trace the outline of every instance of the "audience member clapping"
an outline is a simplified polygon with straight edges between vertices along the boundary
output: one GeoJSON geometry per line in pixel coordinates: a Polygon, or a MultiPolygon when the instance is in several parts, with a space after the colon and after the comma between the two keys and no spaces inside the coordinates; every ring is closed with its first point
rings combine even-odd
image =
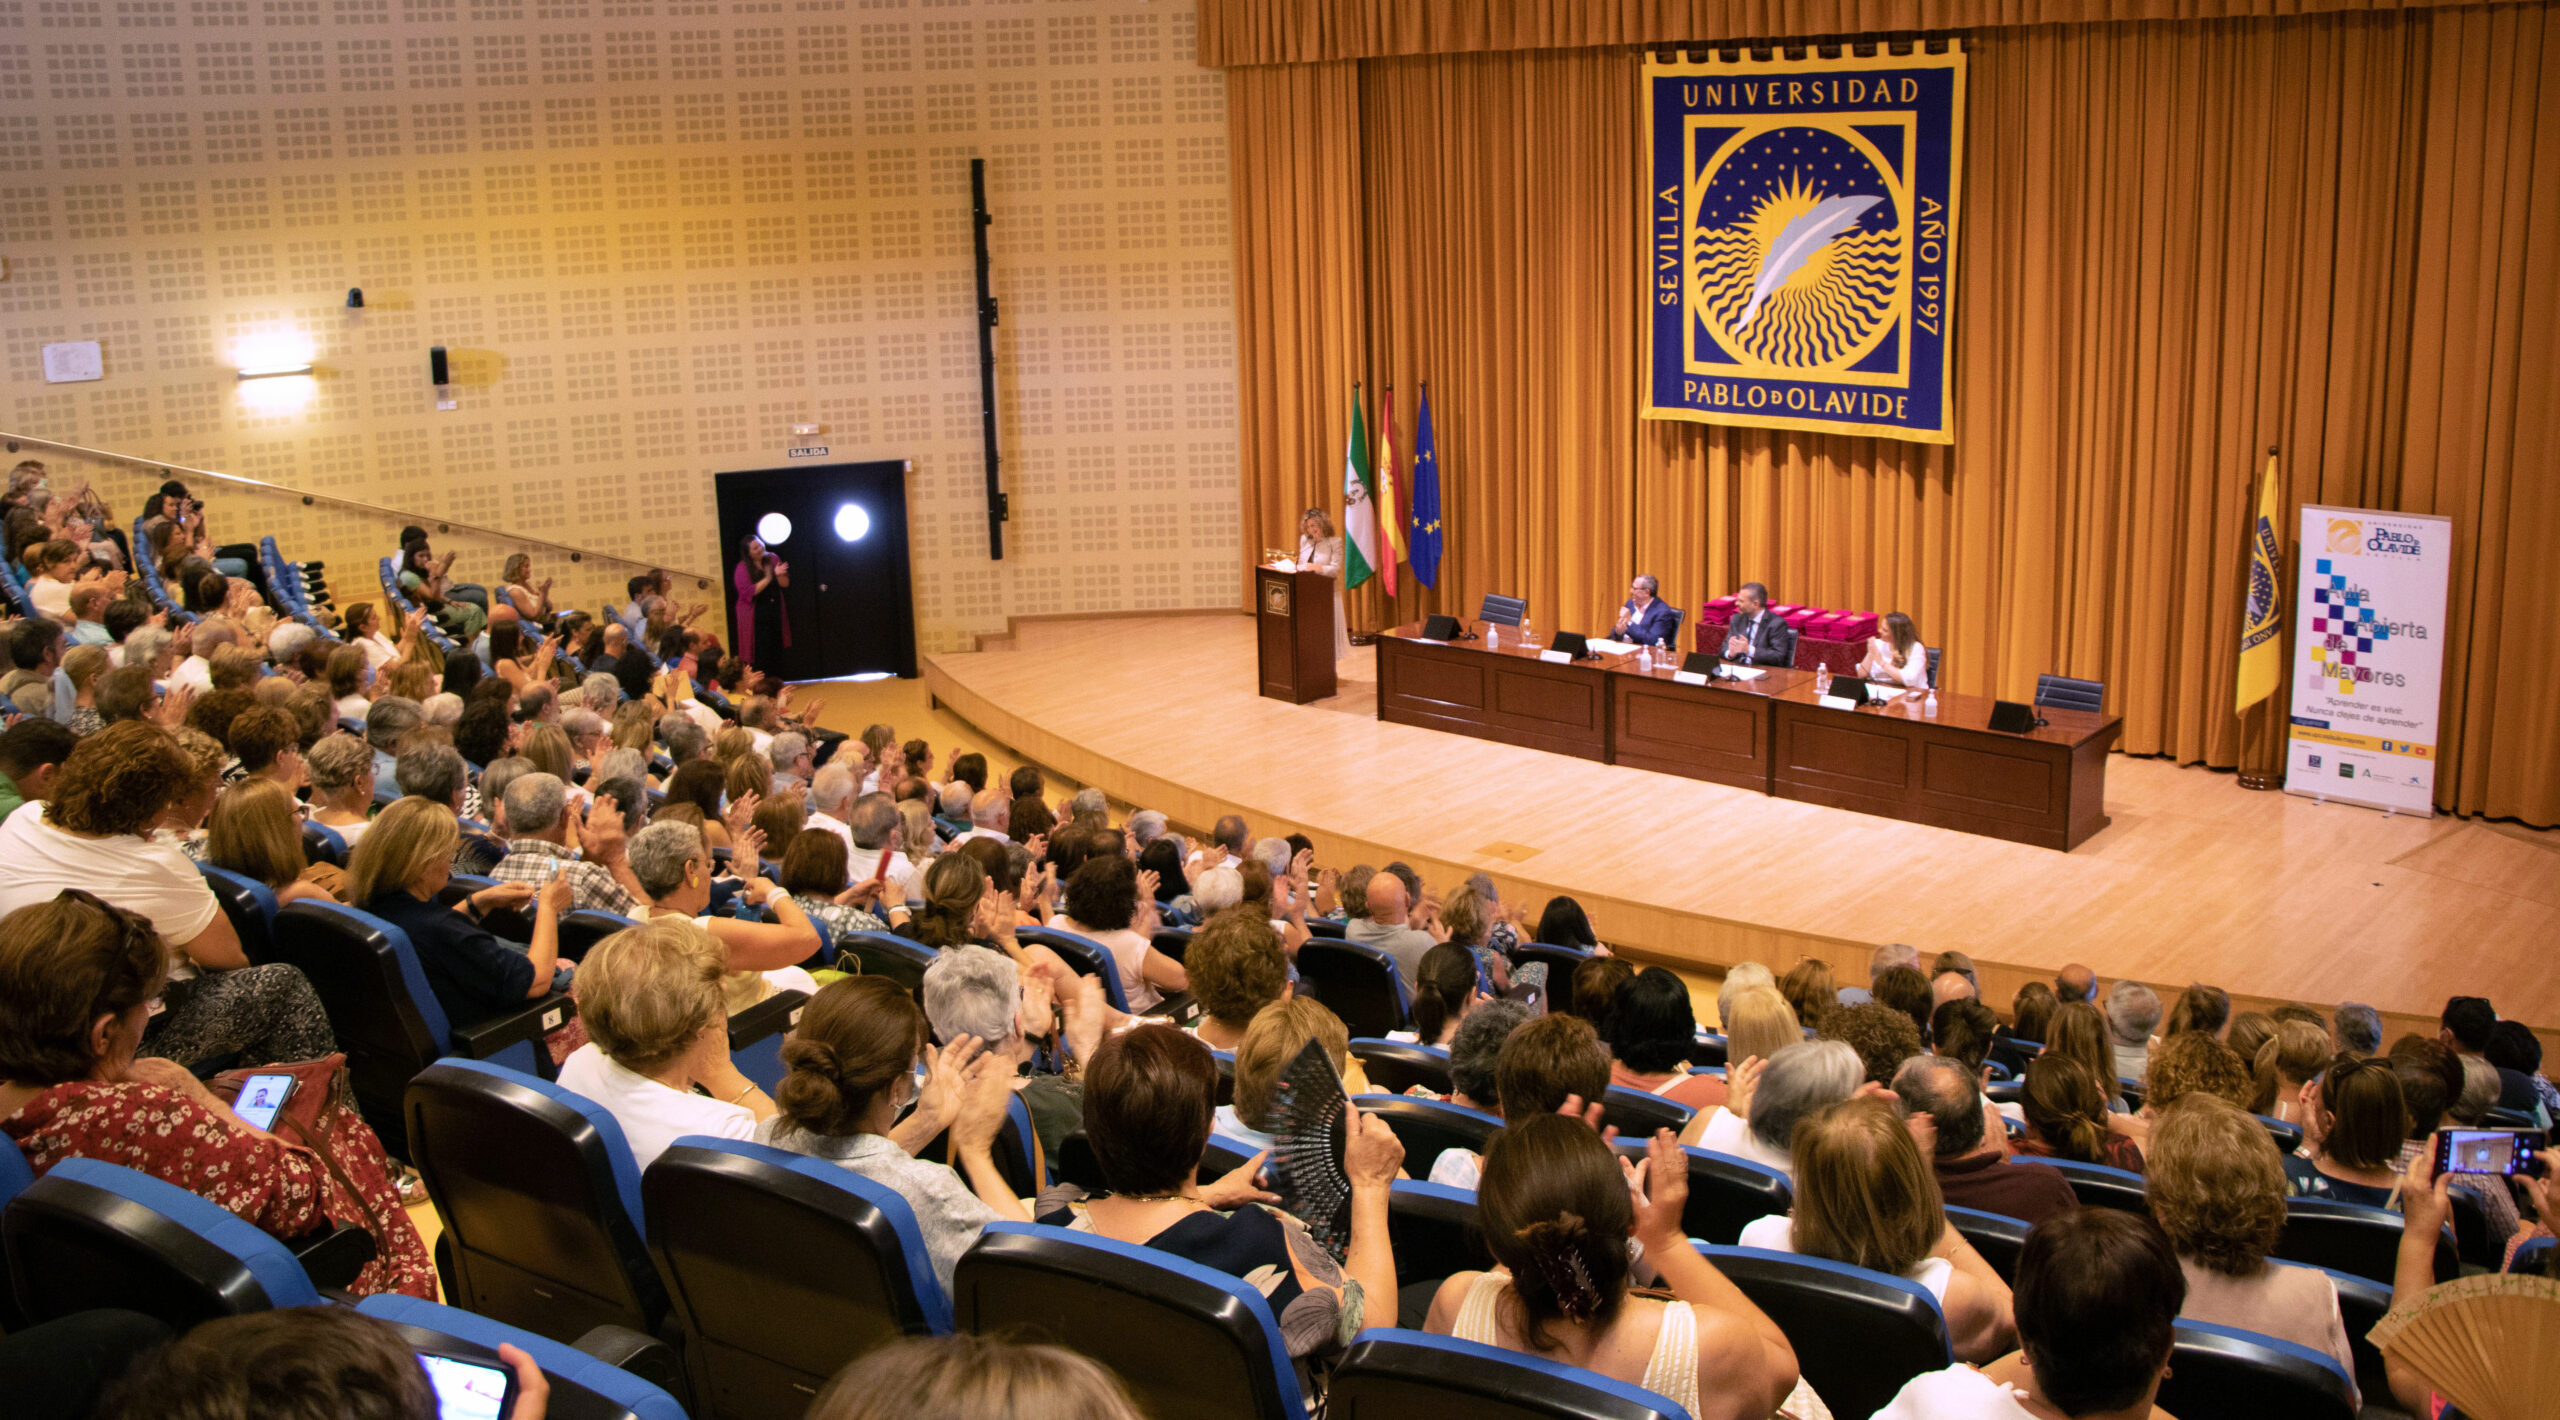
{"type": "Polygon", "coordinates": [[[1903,1277],[1928,1289],[1941,1303],[1956,1358],[1980,1364],[2007,1353],[2014,1341],[2010,1289],[1946,1219],[1934,1172],[1892,1106],[1880,1099],[1854,1099],[1819,1107],[1793,1128],[1795,1206],[1789,1215],[1766,1217],[1743,1227],[1740,1245],[1803,1253],[1903,1277]]]}
{"type": "Polygon", "coordinates": [[[1459,1272],[1441,1284],[1430,1306],[1426,1329],[1460,1339],[1572,1362],[1662,1396],[1692,1416],[1747,1420],[1826,1413],[1800,1382],[1793,1348],[1775,1323],[1687,1242],[1680,1224],[1688,1190],[1687,1161],[1666,1130],[1658,1134],[1632,1180],[1601,1137],[1575,1119],[1545,1113],[1519,1119],[1498,1136],[1486,1154],[1478,1196],[1486,1244],[1502,1270],[1459,1272]],[[1631,1240],[1672,1295],[1667,1299],[1632,1294],[1631,1240]]]}
{"type": "Polygon", "coordinates": [[[573,897],[568,881],[502,883],[475,890],[449,906],[442,897],[452,878],[451,862],[462,833],[449,808],[423,798],[407,797],[385,809],[349,856],[345,899],[405,932],[431,989],[448,1018],[460,1025],[486,1020],[567,984],[572,968],[558,957],[557,919],[573,897]],[[501,940],[480,923],[490,912],[527,906],[534,905],[532,940],[521,946],[501,940]]]}
{"type": "Polygon", "coordinates": [[[219,796],[209,818],[206,861],[212,865],[244,876],[272,890],[279,907],[298,901],[337,901],[335,890],[345,875],[335,866],[306,862],[292,795],[278,783],[253,779],[236,785],[219,796]]]}
{"type": "Polygon", "coordinates": [[[1470,949],[1453,942],[1437,945],[1425,954],[1412,984],[1411,1030],[1389,1032],[1388,1039],[1446,1047],[1468,1013],[1482,1002],[1491,999],[1481,991],[1476,957],[1470,949]]]}
{"type": "Polygon", "coordinates": [[[679,1137],[692,1134],[745,1139],[777,1111],[774,1102],[737,1070],[731,1056],[723,984],[726,966],[719,948],[700,928],[682,918],[664,918],[608,936],[589,950],[578,971],[574,995],[589,1041],[570,1053],[560,1067],[559,1084],[603,1106],[618,1121],[637,1165],[644,1169],[679,1137]]]}
{"type": "MultiPolygon", "coordinates": [[[[727,1003],[730,1012],[742,1011],[779,990],[815,991],[816,983],[799,964],[816,956],[820,948],[817,931],[801,907],[781,887],[759,873],[746,879],[734,894],[739,901],[767,909],[775,920],[762,922],[712,915],[709,910],[715,868],[699,831],[681,823],[654,823],[630,839],[626,852],[633,875],[647,898],[641,915],[645,920],[680,919],[691,922],[716,944],[728,966],[727,1003]]],[[[754,842],[744,849],[746,862],[753,864],[754,842]]]]}
{"type": "Polygon", "coordinates": [[[1787,1045],[1766,1060],[1748,1059],[1735,1062],[1728,1072],[1730,1095],[1727,1105],[1703,1112],[1683,1131],[1682,1142],[1760,1163],[1792,1176],[1795,1166],[1793,1135],[1800,1121],[1815,1111],[1870,1087],[1856,1051],[1841,1041],[1828,1039],[1787,1045]]]}
{"type": "Polygon", "coordinates": [[[1646,967],[1616,989],[1602,1033],[1612,1056],[1612,1083],[1621,1087],[1649,1092],[1696,1110],[1722,1105],[1727,1094],[1723,1080],[1689,1073],[1688,1057],[1695,1044],[1696,1022],[1687,987],[1677,975],[1661,967],[1646,967]]]}
{"type": "Polygon", "coordinates": [[[1188,1029],[1213,1049],[1236,1052],[1259,1012],[1289,994],[1288,966],[1278,937],[1265,921],[1247,913],[1222,913],[1195,931],[1184,960],[1194,1000],[1203,1015],[1188,1029]]]}
{"type": "Polygon", "coordinates": [[[1154,949],[1150,936],[1138,927],[1152,921],[1152,890],[1126,856],[1095,856],[1076,868],[1066,884],[1063,910],[1048,925],[1093,939],[1109,952],[1131,1012],[1187,1013],[1188,998],[1168,1004],[1168,999],[1191,990],[1184,963],[1154,949]]]}
{"type": "Polygon", "coordinates": [[[1958,1060],[1944,1055],[1923,1055],[1904,1062],[1891,1086],[1933,1171],[1945,1203],[2018,1218],[2031,1224],[2078,1205],[2069,1183],[2056,1169],[2009,1162],[2003,1127],[1985,1111],[1977,1073],[1958,1060]]]}

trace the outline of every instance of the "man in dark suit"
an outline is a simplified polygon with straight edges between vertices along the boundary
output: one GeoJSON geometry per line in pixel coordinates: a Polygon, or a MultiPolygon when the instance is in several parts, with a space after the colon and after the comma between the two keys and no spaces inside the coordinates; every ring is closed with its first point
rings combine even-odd
{"type": "Polygon", "coordinates": [[[1631,582],[1630,594],[1612,627],[1611,638],[1635,644],[1668,645],[1676,634],[1680,613],[1657,597],[1658,580],[1650,574],[1638,574],[1631,582]]]}
{"type": "Polygon", "coordinates": [[[1791,666],[1798,640],[1794,629],[1766,607],[1767,591],[1763,585],[1755,582],[1740,587],[1723,649],[1724,659],[1764,666],[1791,666]]]}

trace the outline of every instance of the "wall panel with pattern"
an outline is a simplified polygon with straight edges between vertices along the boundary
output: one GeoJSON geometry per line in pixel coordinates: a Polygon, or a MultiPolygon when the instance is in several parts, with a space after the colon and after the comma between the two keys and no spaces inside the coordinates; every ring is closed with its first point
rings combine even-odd
{"type": "MultiPolygon", "coordinates": [[[[792,443],[825,443],[837,459],[911,458],[920,645],[951,650],[1014,614],[1232,606],[1238,526],[1223,80],[1195,64],[1194,14],[1175,0],[0,0],[0,403],[10,429],[563,540],[687,570],[718,570],[710,474],[782,464],[792,443]],[[986,560],[966,163],[989,160],[1010,524],[1005,563],[986,560]],[[308,401],[273,409],[243,398],[235,367],[276,354],[317,362],[308,401]],[[103,342],[104,381],[48,386],[39,350],[72,338],[103,342]],[[451,349],[460,409],[436,411],[425,362],[433,344],[451,349]]],[[[317,516],[286,531],[325,544],[331,520],[317,516]]]]}

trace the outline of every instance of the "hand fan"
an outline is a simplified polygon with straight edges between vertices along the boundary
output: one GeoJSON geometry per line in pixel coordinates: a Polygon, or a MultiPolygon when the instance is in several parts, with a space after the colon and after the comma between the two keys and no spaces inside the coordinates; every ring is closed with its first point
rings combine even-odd
{"type": "Polygon", "coordinates": [[[2415,1307],[2392,1312],[2370,1330],[2369,1339],[2386,1354],[2414,1368],[2470,1420],[2522,1420],[2550,1414],[2551,1397],[2560,1391],[2560,1279],[2514,1274],[2486,1274],[2435,1286],[2415,1307]]]}
{"type": "Polygon", "coordinates": [[[1338,1259],[1347,1251],[1350,1221],[1351,1189],[1345,1165],[1347,1100],[1340,1080],[1320,1043],[1310,1040],[1277,1081],[1272,1152],[1267,1168],[1284,1209],[1303,1222],[1312,1237],[1338,1259]]]}

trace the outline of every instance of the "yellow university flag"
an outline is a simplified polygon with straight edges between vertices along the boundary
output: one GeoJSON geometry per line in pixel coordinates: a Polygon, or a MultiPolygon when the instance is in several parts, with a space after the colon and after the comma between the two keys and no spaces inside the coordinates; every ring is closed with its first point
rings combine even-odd
{"type": "Polygon", "coordinates": [[[2281,616],[2278,579],[2281,550],[2277,525],[2283,514],[2275,454],[2271,450],[2250,532],[2250,558],[2237,681],[2237,710],[2241,712],[2273,694],[2282,677],[2281,616]]]}

